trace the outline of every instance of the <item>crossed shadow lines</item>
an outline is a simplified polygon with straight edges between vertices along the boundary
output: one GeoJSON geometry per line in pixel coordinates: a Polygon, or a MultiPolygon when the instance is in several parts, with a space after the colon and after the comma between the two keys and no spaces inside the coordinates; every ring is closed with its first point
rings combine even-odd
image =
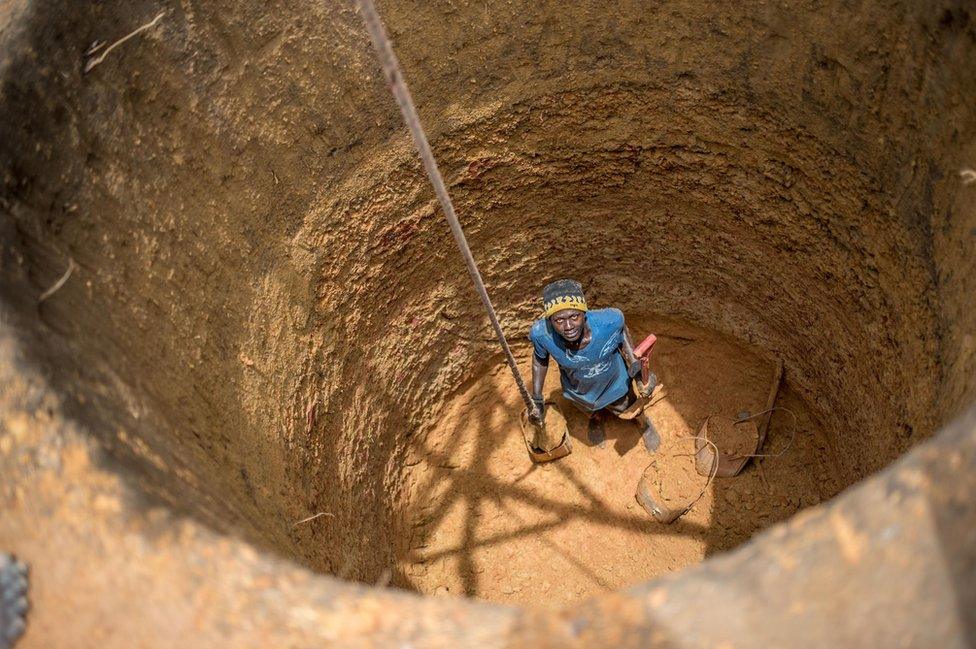
{"type": "MultiPolygon", "coordinates": [[[[606,422],[606,438],[621,463],[579,448],[587,443],[587,417],[560,399],[577,452],[552,464],[533,466],[525,453],[517,419],[522,407],[500,362],[495,373],[484,371],[453,394],[442,425],[415,443],[427,466],[412,491],[406,515],[414,533],[401,561],[417,563],[441,562],[435,572],[470,595],[489,594],[506,572],[535,570],[522,554],[527,551],[540,555],[534,560],[555,562],[548,572],[559,583],[589,583],[595,591],[620,586],[624,576],[611,586],[598,570],[614,573],[617,566],[645,573],[633,575],[634,580],[673,569],[735,546],[762,529],[836,493],[843,485],[834,480],[819,441],[819,426],[799,397],[784,384],[777,405],[796,413],[797,423],[780,411],[773,414],[765,452],[779,452],[793,439],[788,454],[750,464],[738,477],[713,480],[697,510],[669,525],[657,523],[638,506],[622,510],[630,476],[641,459],[630,452],[641,442],[634,424],[611,419],[606,422]],[[603,553],[601,545],[618,551],[659,553],[643,561],[617,561],[603,553]],[[679,537],[694,539],[692,544],[668,542],[679,537]]],[[[634,330],[656,330],[659,340],[651,367],[669,390],[662,405],[649,411],[665,444],[696,433],[708,415],[734,416],[741,411],[759,412],[764,408],[774,366],[745,344],[705,330],[670,321],[656,322],[635,319],[634,330]]],[[[557,389],[557,374],[552,371],[546,395],[557,389]]],[[[412,585],[421,589],[432,585],[427,578],[412,585]]],[[[525,596],[539,592],[526,588],[525,596]]]]}
{"type": "MultiPolygon", "coordinates": [[[[707,529],[699,524],[682,521],[670,526],[660,525],[638,509],[631,515],[615,511],[581,479],[570,462],[560,461],[545,465],[531,465],[527,454],[520,456],[527,466],[521,474],[512,466],[508,467],[513,477],[507,480],[491,473],[490,467],[498,469],[498,457],[492,457],[500,445],[522,443],[518,422],[519,409],[490,376],[485,376],[474,397],[455,410],[465,418],[447,430],[439,429],[431,437],[416,441],[427,468],[413,494],[407,518],[414,535],[404,561],[431,564],[446,557],[456,559],[457,573],[464,595],[475,596],[482,591],[481,575],[485,566],[478,566],[477,551],[520,539],[534,538],[551,555],[535,557],[540,563],[558,555],[598,588],[608,590],[614,587],[596,572],[584,556],[570,546],[552,540],[551,534],[573,523],[613,527],[655,535],[701,535],[707,529]],[[549,473],[572,486],[575,503],[537,491],[523,482],[539,472],[549,473]],[[515,529],[491,530],[479,536],[479,521],[490,508],[503,513],[507,528],[514,524],[515,529]],[[463,508],[460,525],[449,525],[448,534],[456,535],[456,541],[427,550],[432,541],[441,541],[439,527],[459,507],[463,508]],[[527,508],[540,513],[536,521],[523,513],[527,508]]],[[[459,394],[471,395],[473,384],[468,384],[459,394]]]]}

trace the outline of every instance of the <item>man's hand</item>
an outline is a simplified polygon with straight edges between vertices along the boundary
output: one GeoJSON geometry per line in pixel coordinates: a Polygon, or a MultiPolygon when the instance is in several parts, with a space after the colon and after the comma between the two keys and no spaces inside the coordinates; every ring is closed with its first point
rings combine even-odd
{"type": "Polygon", "coordinates": [[[534,408],[529,410],[528,415],[530,422],[537,426],[541,426],[544,425],[545,413],[545,403],[543,397],[532,395],[531,400],[534,408]]]}

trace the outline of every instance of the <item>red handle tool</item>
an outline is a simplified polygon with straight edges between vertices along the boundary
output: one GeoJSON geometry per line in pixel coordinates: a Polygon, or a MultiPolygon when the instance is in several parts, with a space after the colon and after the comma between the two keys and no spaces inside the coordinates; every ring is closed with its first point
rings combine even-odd
{"type": "Polygon", "coordinates": [[[634,350],[635,357],[640,359],[642,364],[641,374],[644,385],[646,385],[650,375],[649,364],[649,358],[653,347],[657,339],[654,334],[649,334],[634,350]]]}

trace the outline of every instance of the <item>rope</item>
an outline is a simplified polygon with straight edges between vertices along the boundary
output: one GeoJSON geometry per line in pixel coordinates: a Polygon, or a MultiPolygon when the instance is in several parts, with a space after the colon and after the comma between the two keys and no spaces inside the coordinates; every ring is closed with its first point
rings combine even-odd
{"type": "Polygon", "coordinates": [[[718,460],[719,456],[719,451],[717,446],[710,440],[705,437],[694,435],[688,436],[680,436],[675,439],[699,439],[712,446],[715,454],[712,464],[712,469],[705,483],[696,497],[689,502],[678,516],[679,518],[689,511],[704,495],[710,485],[714,480],[717,474],[719,464],[718,460]]]}
{"type": "Polygon", "coordinates": [[[454,207],[430,147],[385,28],[372,0],[358,0],[372,41],[383,70],[404,120],[409,129],[429,179],[433,187],[478,294],[485,308],[524,402],[528,411],[541,418],[530,397],[514,357],[503,332],[496,313],[455,212],[454,207]]]}

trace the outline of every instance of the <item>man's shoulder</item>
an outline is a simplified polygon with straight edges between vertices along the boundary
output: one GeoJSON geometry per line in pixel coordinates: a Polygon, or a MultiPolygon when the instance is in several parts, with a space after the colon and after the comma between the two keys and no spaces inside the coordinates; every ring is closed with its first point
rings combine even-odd
{"type": "Polygon", "coordinates": [[[535,320],[530,330],[529,337],[532,341],[541,342],[549,337],[547,325],[545,317],[535,320]]]}
{"type": "Polygon", "coordinates": [[[601,325],[608,327],[621,328],[624,323],[624,316],[622,311],[617,308],[610,307],[590,311],[587,317],[593,319],[601,325]]]}

